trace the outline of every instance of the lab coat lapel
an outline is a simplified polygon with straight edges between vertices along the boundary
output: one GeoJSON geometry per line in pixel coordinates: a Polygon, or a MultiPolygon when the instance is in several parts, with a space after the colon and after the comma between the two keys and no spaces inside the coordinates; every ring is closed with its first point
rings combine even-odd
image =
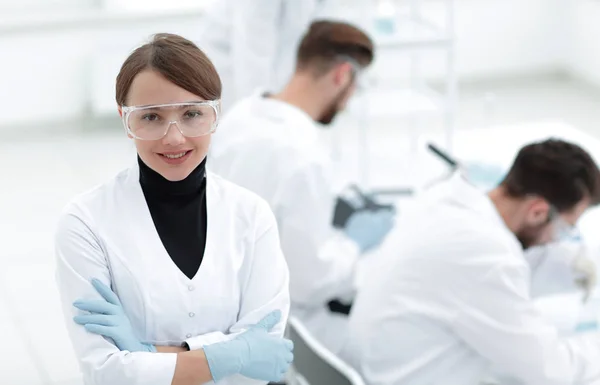
{"type": "Polygon", "coordinates": [[[214,279],[214,271],[215,259],[221,257],[216,250],[221,250],[220,245],[215,245],[214,241],[219,238],[219,233],[223,231],[226,227],[225,220],[229,217],[224,213],[223,206],[226,203],[222,201],[221,192],[213,174],[207,171],[206,176],[206,193],[207,221],[206,238],[204,255],[202,263],[198,271],[193,280],[204,281],[214,279]]]}
{"type": "MultiPolygon", "coordinates": [[[[215,277],[218,266],[216,259],[223,257],[216,254],[214,240],[219,236],[219,232],[229,228],[228,223],[231,219],[224,204],[219,184],[212,172],[207,172],[207,188],[206,192],[207,206],[207,231],[204,255],[202,263],[198,271],[191,280],[175,265],[164,246],[156,229],[139,182],[139,167],[136,163],[130,168],[125,181],[126,188],[124,189],[127,215],[127,220],[131,222],[130,226],[131,234],[131,242],[135,242],[143,257],[153,269],[159,269],[161,273],[175,280],[186,283],[198,281],[208,282],[215,277]]],[[[217,249],[224,250],[223,246],[217,249]]]]}
{"type": "Polygon", "coordinates": [[[187,282],[189,279],[174,263],[168,253],[161,240],[153,220],[142,189],[139,180],[139,167],[136,159],[136,163],[130,168],[125,181],[126,207],[124,208],[127,212],[126,220],[130,222],[130,232],[129,239],[136,244],[141,256],[147,262],[142,264],[151,269],[159,271],[169,279],[183,280],[187,282]]]}

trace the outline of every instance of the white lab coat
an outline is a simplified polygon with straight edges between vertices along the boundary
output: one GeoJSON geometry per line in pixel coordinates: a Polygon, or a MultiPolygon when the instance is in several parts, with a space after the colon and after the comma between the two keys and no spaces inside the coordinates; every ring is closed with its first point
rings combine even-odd
{"type": "Polygon", "coordinates": [[[223,85],[222,106],[225,113],[238,101],[249,96],[259,87],[267,87],[278,91],[287,83],[294,70],[296,52],[300,41],[324,0],[217,0],[206,10],[198,42],[199,46],[205,51],[219,72],[223,85]]]}
{"type": "MultiPolygon", "coordinates": [[[[282,336],[289,310],[288,270],[280,248],[276,221],[267,204],[254,194],[209,173],[207,179],[208,230],[203,261],[195,277],[191,280],[181,272],[168,255],[156,231],[139,182],[139,168],[136,164],[108,182],[78,197],[67,206],[59,221],[56,237],[57,280],[68,331],[87,385],[170,385],[175,371],[176,355],[153,353],[120,351],[114,344],[101,336],[89,333],[81,326],[74,323],[72,317],[80,312],[71,305],[78,298],[101,298],[89,282],[94,277],[111,286],[118,296],[130,321],[142,340],[158,345],[180,345],[185,340],[193,351],[209,344],[230,339],[242,332],[275,309],[282,310],[282,320],[271,332],[282,336]]],[[[222,384],[258,384],[262,383],[237,375],[223,380],[222,384]]]]}
{"type": "Polygon", "coordinates": [[[206,166],[223,177],[255,192],[268,201],[277,218],[283,251],[290,269],[290,291],[292,303],[292,310],[321,341],[334,352],[339,349],[347,318],[330,313],[325,304],[335,297],[352,298],[355,288],[354,281],[359,252],[358,244],[334,230],[331,224],[336,193],[332,190],[335,185],[332,164],[327,150],[319,140],[316,126],[313,120],[301,110],[289,104],[262,96],[258,91],[254,96],[240,102],[224,118],[219,127],[228,132],[211,152],[206,166]]]}
{"type": "Polygon", "coordinates": [[[476,385],[494,368],[499,372],[519,378],[527,385],[590,384],[600,382],[600,336],[596,333],[578,335],[571,338],[560,337],[556,329],[542,318],[529,296],[530,271],[516,237],[509,231],[488,196],[466,182],[456,174],[451,180],[435,187],[419,200],[414,210],[404,213],[401,223],[382,247],[381,254],[387,259],[380,264],[386,266],[361,285],[350,317],[348,341],[342,352],[342,357],[359,370],[369,385],[476,385]]]}

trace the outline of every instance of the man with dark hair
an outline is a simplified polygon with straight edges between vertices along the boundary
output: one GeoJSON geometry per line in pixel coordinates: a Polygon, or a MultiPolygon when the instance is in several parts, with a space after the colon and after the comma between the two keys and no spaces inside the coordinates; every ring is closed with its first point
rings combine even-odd
{"type": "Polygon", "coordinates": [[[334,352],[342,341],[347,317],[330,311],[326,305],[332,300],[353,298],[354,293],[354,277],[359,256],[372,250],[380,244],[393,226],[393,213],[388,209],[377,211],[358,211],[350,217],[342,231],[335,231],[332,225],[335,198],[333,169],[328,152],[317,136],[317,124],[330,124],[338,112],[343,109],[355,90],[357,80],[362,70],[372,62],[374,55],[373,42],[363,31],[344,22],[319,21],[313,23],[302,39],[298,50],[296,71],[283,90],[277,93],[260,92],[236,105],[225,116],[217,133],[216,142],[209,155],[208,167],[224,177],[255,192],[268,201],[277,218],[282,247],[290,270],[290,292],[292,303],[292,314],[302,319],[308,328],[334,352]]]}
{"type": "Polygon", "coordinates": [[[598,169],[589,154],[576,145],[559,140],[551,140],[531,144],[521,149],[508,173],[498,188],[490,192],[491,199],[509,211],[506,215],[513,224],[512,230],[523,247],[528,248],[532,245],[549,242],[551,234],[546,231],[553,228],[549,225],[555,218],[570,227],[588,207],[600,203],[600,181],[598,177],[598,169]],[[514,211],[518,212],[524,204],[530,205],[529,218],[521,219],[519,215],[513,215],[514,211]],[[548,219],[538,223],[535,218],[548,219]],[[522,205],[514,205],[515,201],[522,205]]]}
{"type": "Polygon", "coordinates": [[[460,174],[424,193],[413,213],[405,215],[395,234],[382,250],[386,269],[362,286],[351,313],[348,342],[341,355],[361,372],[369,384],[403,385],[430,384],[458,385],[479,384],[493,367],[528,384],[594,384],[600,382],[600,335],[593,333],[564,339],[538,313],[530,296],[530,269],[523,255],[523,248],[569,238],[582,212],[598,202],[600,194],[600,172],[589,154],[576,145],[558,140],[548,140],[522,147],[503,182],[487,194],[472,186],[460,174]]]}
{"type": "Polygon", "coordinates": [[[357,78],[362,70],[370,65],[374,57],[374,49],[372,41],[364,32],[349,24],[326,21],[317,21],[312,24],[300,44],[297,57],[296,72],[283,90],[273,98],[297,107],[310,116],[313,120],[326,125],[332,123],[337,113],[345,108],[347,102],[355,91],[357,78]]]}
{"type": "MultiPolygon", "coordinates": [[[[600,198],[600,190],[591,157],[577,146],[557,140],[548,140],[543,142],[530,144],[522,149],[515,160],[511,169],[501,184],[502,190],[508,195],[516,198],[526,196],[538,195],[553,203],[551,215],[565,211],[581,202],[587,192],[590,205],[597,205],[600,198]],[[570,183],[575,176],[577,183],[570,183]],[[535,173],[526,170],[537,169],[535,173]]],[[[522,246],[527,250],[525,257],[532,267],[532,278],[531,293],[533,297],[581,288],[587,298],[596,285],[596,268],[578,234],[573,234],[562,242],[554,242],[550,244],[536,239],[536,228],[522,228],[515,232],[522,246]],[[540,244],[544,247],[530,248],[531,244],[540,244]]]]}

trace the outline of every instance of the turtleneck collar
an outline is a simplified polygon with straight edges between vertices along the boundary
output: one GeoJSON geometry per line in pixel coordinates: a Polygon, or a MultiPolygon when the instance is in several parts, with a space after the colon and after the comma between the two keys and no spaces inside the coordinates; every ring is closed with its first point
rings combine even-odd
{"type": "Polygon", "coordinates": [[[140,183],[145,193],[149,193],[153,195],[170,196],[179,196],[199,194],[205,189],[205,175],[206,158],[184,179],[180,181],[170,181],[146,165],[138,155],[138,161],[140,172],[140,183]]]}

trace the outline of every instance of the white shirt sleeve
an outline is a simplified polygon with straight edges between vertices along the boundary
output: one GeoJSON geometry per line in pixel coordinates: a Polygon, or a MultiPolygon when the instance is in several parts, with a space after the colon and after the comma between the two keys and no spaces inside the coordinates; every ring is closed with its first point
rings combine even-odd
{"type": "Polygon", "coordinates": [[[523,380],[527,385],[590,384],[600,380],[600,336],[596,333],[582,334],[572,338],[561,338],[554,327],[548,324],[537,311],[530,297],[529,286],[530,274],[525,261],[516,261],[514,255],[503,253],[489,258],[498,261],[497,265],[470,284],[466,282],[460,295],[453,295],[457,300],[458,315],[453,326],[455,331],[467,344],[497,367],[499,371],[523,380]]]}
{"type": "Polygon", "coordinates": [[[281,321],[272,329],[271,334],[278,336],[283,336],[290,308],[289,281],[289,271],[281,249],[276,221],[274,216],[266,202],[260,200],[257,210],[254,248],[248,251],[244,259],[245,266],[240,270],[246,273],[241,280],[243,287],[239,288],[242,295],[238,321],[230,328],[228,334],[216,332],[189,338],[186,342],[192,350],[200,349],[204,346],[223,341],[230,340],[261,320],[265,316],[276,309],[281,311],[281,321]]]}
{"type": "Polygon", "coordinates": [[[276,213],[280,230],[283,251],[290,269],[290,293],[295,302],[308,306],[320,306],[337,297],[346,296],[354,292],[355,273],[359,255],[358,245],[348,238],[335,233],[332,226],[333,209],[335,197],[331,188],[331,180],[328,176],[323,165],[314,163],[301,167],[285,184],[285,189],[280,198],[281,207],[276,213]]]}
{"type": "Polygon", "coordinates": [[[110,287],[111,283],[109,268],[103,251],[88,221],[83,220],[81,213],[76,207],[72,206],[60,218],[55,236],[56,277],[66,323],[66,327],[75,351],[86,385],[170,385],[174,375],[177,356],[172,354],[120,351],[113,343],[101,336],[87,332],[84,327],[75,323],[72,318],[81,312],[71,304],[78,299],[102,299],[91,284],[91,278],[98,278],[110,287]]]}

